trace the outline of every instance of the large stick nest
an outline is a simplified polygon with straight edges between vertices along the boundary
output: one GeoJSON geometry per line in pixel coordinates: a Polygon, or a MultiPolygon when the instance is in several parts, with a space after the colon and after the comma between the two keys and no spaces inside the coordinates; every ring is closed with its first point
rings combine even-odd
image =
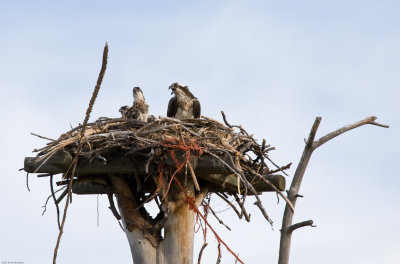
{"type": "MultiPolygon", "coordinates": [[[[255,195],[257,200],[255,204],[260,208],[265,218],[272,223],[263,207],[256,191],[248,179],[251,178],[261,180],[268,184],[287,201],[286,197],[264,176],[290,167],[279,167],[273,163],[267,154],[275,148],[267,145],[265,140],[260,144],[240,126],[231,125],[227,122],[224,114],[222,113],[225,125],[213,119],[205,117],[198,119],[179,120],[171,118],[161,117],[150,122],[143,122],[136,120],[102,118],[86,126],[84,135],[81,139],[81,131],[83,127],[79,126],[61,135],[59,139],[50,142],[43,148],[37,150],[40,162],[44,162],[57,152],[63,149],[75,156],[78,145],[82,141],[82,149],[79,155],[87,159],[100,159],[106,162],[111,153],[126,156],[140,154],[148,157],[148,163],[155,163],[158,167],[167,154],[175,154],[170,151],[178,151],[186,153],[186,157],[191,156],[209,155],[215,158],[233,174],[237,177],[239,185],[244,189],[244,195],[250,194],[255,195]],[[269,166],[276,166],[275,170],[270,171],[269,166]]],[[[180,166],[175,159],[176,167],[180,166]]],[[[185,162],[189,162],[189,158],[185,162]]]]}
{"type": "MultiPolygon", "coordinates": [[[[234,159],[236,167],[245,173],[255,171],[261,174],[270,173],[268,163],[275,165],[268,156],[268,152],[276,148],[267,145],[265,140],[260,144],[240,126],[225,125],[213,119],[204,117],[200,119],[188,119],[181,121],[173,118],[159,117],[161,118],[148,123],[135,120],[102,118],[87,125],[84,136],[81,140],[83,141],[83,147],[80,155],[86,158],[102,158],[112,152],[119,152],[126,155],[134,154],[139,152],[144,153],[152,151],[161,155],[169,148],[185,149],[200,152],[219,155],[223,153],[228,154],[234,159]]],[[[76,153],[77,146],[80,140],[80,131],[82,127],[78,126],[60,136],[60,138],[49,143],[43,148],[33,150],[41,156],[40,160],[45,160],[58,151],[64,149],[72,154],[76,153]]]]}

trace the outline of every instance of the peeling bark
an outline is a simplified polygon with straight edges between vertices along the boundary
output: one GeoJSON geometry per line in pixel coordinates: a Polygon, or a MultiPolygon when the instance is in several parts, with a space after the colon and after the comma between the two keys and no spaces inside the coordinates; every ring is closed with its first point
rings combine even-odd
{"type": "MultiPolygon", "coordinates": [[[[155,224],[153,220],[140,210],[138,210],[138,204],[133,194],[123,176],[109,175],[109,178],[113,186],[117,200],[119,209],[130,246],[134,264],[193,264],[194,225],[195,215],[194,211],[189,208],[185,195],[176,185],[172,184],[167,196],[163,201],[162,208],[167,217],[164,226],[164,240],[161,239],[160,232],[152,233],[152,228],[155,224]]],[[[189,196],[194,197],[197,203],[201,203],[207,193],[205,188],[195,196],[194,183],[189,177],[184,187],[189,196]]]]}
{"type": "MultiPolygon", "coordinates": [[[[163,242],[164,246],[164,253],[167,263],[176,263],[189,264],[193,263],[193,250],[194,228],[194,211],[190,210],[184,193],[174,186],[172,186],[169,192],[167,205],[168,209],[168,218],[165,224],[165,229],[164,231],[165,237],[163,242]]],[[[194,183],[188,178],[186,188],[187,194],[194,198],[194,183]]]]}

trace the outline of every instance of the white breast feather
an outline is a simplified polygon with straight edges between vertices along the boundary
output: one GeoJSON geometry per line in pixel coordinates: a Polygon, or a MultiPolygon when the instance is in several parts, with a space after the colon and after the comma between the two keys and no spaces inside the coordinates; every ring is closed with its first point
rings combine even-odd
{"type": "Polygon", "coordinates": [[[193,103],[195,99],[192,99],[187,96],[184,94],[179,94],[178,96],[177,94],[178,107],[175,116],[176,119],[181,119],[194,118],[193,111],[193,103]]]}

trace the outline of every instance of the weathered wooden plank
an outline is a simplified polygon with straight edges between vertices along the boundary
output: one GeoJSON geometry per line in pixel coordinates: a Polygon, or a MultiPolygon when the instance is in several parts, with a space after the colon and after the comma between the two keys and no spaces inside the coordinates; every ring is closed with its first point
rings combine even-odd
{"type": "MultiPolygon", "coordinates": [[[[143,157],[137,157],[133,158],[124,156],[116,156],[107,159],[106,163],[102,160],[96,158],[92,159],[88,159],[80,158],[77,168],[77,174],[131,174],[136,172],[139,174],[145,174],[145,165],[146,159],[143,157]]],[[[42,161],[37,162],[38,158],[36,157],[25,157],[24,170],[30,173],[53,173],[53,174],[65,172],[70,166],[72,161],[72,157],[68,152],[60,151],[51,157],[46,163],[42,164],[42,161]]],[[[230,173],[219,161],[207,155],[204,155],[198,158],[194,156],[191,157],[191,164],[196,173],[219,174],[226,174],[230,173]]],[[[167,160],[167,164],[175,167],[175,165],[172,159],[168,156],[167,160]]],[[[177,155],[177,158],[180,162],[184,161],[184,157],[177,155]]],[[[155,170],[151,165],[149,171],[155,170]]]]}
{"type": "MultiPolygon", "coordinates": [[[[218,186],[222,186],[218,190],[219,192],[238,193],[237,177],[233,174],[201,174],[199,177],[209,182],[211,182],[218,186]]],[[[284,176],[275,174],[273,175],[269,175],[265,176],[271,183],[281,191],[284,191],[286,182],[284,176]]],[[[274,191],[271,186],[260,180],[255,181],[257,182],[252,183],[257,192],[263,192],[274,191]]],[[[245,191],[244,190],[243,185],[241,185],[241,192],[245,191]]]]}
{"type": "MultiPolygon", "coordinates": [[[[91,160],[87,159],[81,158],[77,167],[77,173],[78,177],[89,175],[105,175],[109,174],[120,175],[133,174],[137,173],[140,177],[146,175],[145,169],[146,157],[140,156],[135,157],[117,156],[112,156],[105,161],[95,158],[91,160]]],[[[229,192],[237,192],[238,186],[238,182],[236,176],[230,173],[219,160],[207,155],[203,155],[199,157],[192,156],[190,160],[196,176],[197,177],[211,183],[217,187],[216,191],[229,192]]],[[[37,157],[26,157],[24,167],[25,171],[32,173],[59,173],[66,172],[72,161],[72,157],[68,152],[60,151],[54,155],[45,163],[37,162],[37,157]]],[[[280,175],[266,175],[265,177],[277,187],[281,191],[285,191],[285,178],[280,175]]],[[[273,191],[271,187],[266,183],[258,179],[248,179],[253,185],[258,192],[273,191]]],[[[168,156],[167,161],[168,165],[174,166],[173,160],[168,156]]],[[[184,155],[177,155],[177,159],[181,162],[185,160],[184,155]]],[[[150,165],[149,172],[153,172],[157,169],[150,165]]],[[[95,189],[100,187],[85,186],[91,193],[90,188],[95,189]]],[[[80,188],[84,188],[82,184],[80,188]]]]}
{"type": "MultiPolygon", "coordinates": [[[[90,160],[82,158],[79,159],[77,169],[77,175],[96,174],[132,174],[136,172],[139,174],[145,174],[145,160],[143,157],[139,158],[129,158],[124,156],[112,157],[106,161],[95,158],[90,160]]],[[[24,171],[31,173],[50,173],[54,174],[66,172],[71,164],[72,158],[70,154],[66,152],[66,154],[60,152],[52,156],[46,163],[42,164],[42,161],[37,162],[38,158],[36,157],[26,157],[24,163],[24,171]]],[[[149,165],[149,173],[155,168],[149,165]]]]}
{"type": "Polygon", "coordinates": [[[112,194],[114,191],[110,184],[108,184],[104,177],[98,177],[95,176],[91,177],[86,177],[78,178],[78,179],[74,184],[72,190],[73,193],[78,194],[112,194]]]}
{"type": "Polygon", "coordinates": [[[68,169],[72,161],[72,156],[67,152],[62,150],[57,152],[53,155],[46,161],[46,159],[41,160],[40,161],[41,157],[26,157],[24,161],[24,171],[31,173],[49,173],[56,174],[64,172],[68,169]]]}

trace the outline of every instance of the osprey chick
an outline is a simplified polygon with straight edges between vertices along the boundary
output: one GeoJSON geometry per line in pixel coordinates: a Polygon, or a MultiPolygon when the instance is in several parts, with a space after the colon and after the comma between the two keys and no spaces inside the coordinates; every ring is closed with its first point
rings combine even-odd
{"type": "Polygon", "coordinates": [[[168,117],[172,117],[180,120],[190,118],[199,118],[201,113],[201,108],[200,103],[196,97],[189,91],[188,86],[183,85],[178,83],[174,83],[169,86],[169,88],[175,96],[171,98],[168,105],[167,114],[168,117]]]}
{"type": "Polygon", "coordinates": [[[129,106],[125,105],[126,106],[121,106],[119,110],[119,111],[121,114],[122,118],[126,118],[126,115],[127,111],[131,108],[129,106]]]}
{"type": "Polygon", "coordinates": [[[145,101],[142,90],[138,87],[133,87],[133,92],[134,102],[132,107],[124,106],[121,107],[119,111],[121,112],[123,118],[132,119],[147,122],[148,116],[148,112],[149,106],[145,101]]]}

